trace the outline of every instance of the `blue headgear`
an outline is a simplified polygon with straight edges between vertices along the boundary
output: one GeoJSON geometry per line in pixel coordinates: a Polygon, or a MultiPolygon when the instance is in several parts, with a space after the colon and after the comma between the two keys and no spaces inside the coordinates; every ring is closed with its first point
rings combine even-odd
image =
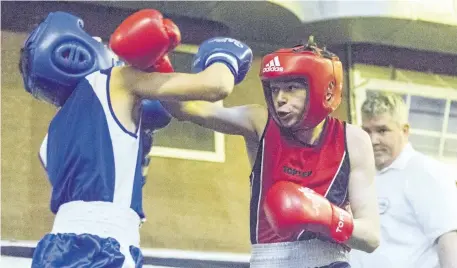
{"type": "Polygon", "coordinates": [[[110,51],[101,43],[97,41],[91,36],[83,30],[84,23],[82,19],[71,14],[59,11],[50,13],[45,20],[38,25],[27,38],[21,52],[19,68],[22,75],[24,84],[26,91],[35,97],[57,106],[62,106],[73,91],[80,80],[89,74],[95,71],[112,67],[114,64],[114,60],[110,51]]]}

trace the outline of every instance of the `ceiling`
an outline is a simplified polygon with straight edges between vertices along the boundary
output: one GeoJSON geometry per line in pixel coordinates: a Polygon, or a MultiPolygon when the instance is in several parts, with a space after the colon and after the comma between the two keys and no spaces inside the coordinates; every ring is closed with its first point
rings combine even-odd
{"type": "MultiPolygon", "coordinates": [[[[292,46],[305,39],[311,34],[315,35],[318,43],[329,45],[348,43],[372,43],[445,53],[457,54],[457,15],[453,16],[457,11],[452,10],[444,15],[443,10],[437,11],[441,13],[434,17],[430,17],[430,12],[426,13],[416,7],[408,6],[402,8],[387,6],[367,6],[360,9],[360,1],[354,1],[358,6],[350,6],[350,2],[342,3],[335,5],[336,1],[306,1],[302,2],[248,1],[155,1],[148,2],[130,1],[94,1],[93,4],[136,10],[146,8],[155,8],[170,16],[177,16],[209,20],[226,25],[230,30],[231,36],[242,40],[251,45],[264,47],[268,50],[282,46],[292,46]],[[420,14],[428,14],[423,19],[420,14]],[[397,10],[403,10],[400,14],[397,10]]],[[[394,1],[371,1],[381,3],[394,1]]]]}

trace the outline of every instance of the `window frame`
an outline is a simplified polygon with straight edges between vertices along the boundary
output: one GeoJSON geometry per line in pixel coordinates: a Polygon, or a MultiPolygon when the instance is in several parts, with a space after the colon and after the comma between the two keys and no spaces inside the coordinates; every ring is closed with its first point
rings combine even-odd
{"type": "Polygon", "coordinates": [[[440,138],[439,155],[438,159],[444,162],[457,166],[457,157],[444,157],[443,154],[446,138],[457,140],[457,134],[447,133],[450,111],[451,101],[457,101],[457,89],[450,87],[439,87],[400,81],[375,78],[364,78],[359,70],[353,70],[351,75],[354,87],[351,90],[351,97],[352,101],[350,102],[351,112],[350,118],[352,122],[361,127],[361,113],[360,109],[366,98],[366,91],[373,90],[386,91],[404,95],[407,95],[406,104],[408,108],[408,114],[410,110],[411,95],[429,98],[442,99],[446,100],[443,123],[441,132],[428,130],[424,130],[411,128],[410,131],[411,134],[440,138]]]}
{"type": "MultiPolygon", "coordinates": [[[[149,152],[149,156],[181,159],[212,162],[221,163],[225,162],[226,158],[225,149],[225,138],[224,134],[219,132],[213,131],[214,145],[214,151],[195,150],[172,147],[158,146],[153,144],[151,151],[149,152]]],[[[176,47],[175,52],[194,54],[198,51],[198,46],[194,45],[182,44],[176,47]]],[[[223,101],[218,101],[217,104],[223,106],[223,101]]]]}

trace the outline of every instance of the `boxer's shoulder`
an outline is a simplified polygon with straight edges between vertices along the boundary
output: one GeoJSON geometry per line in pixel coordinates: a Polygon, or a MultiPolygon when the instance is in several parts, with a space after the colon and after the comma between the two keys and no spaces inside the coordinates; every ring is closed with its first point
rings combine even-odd
{"type": "Polygon", "coordinates": [[[114,89],[122,88],[126,87],[129,83],[129,81],[133,80],[135,77],[135,73],[130,70],[134,69],[127,66],[116,66],[111,69],[110,80],[110,87],[114,89]]]}
{"type": "Polygon", "coordinates": [[[365,161],[364,159],[369,155],[373,155],[371,141],[369,135],[360,127],[354,124],[346,123],[346,135],[347,149],[351,160],[351,164],[357,164],[358,160],[365,161]]]}
{"type": "Polygon", "coordinates": [[[262,105],[258,104],[252,104],[250,105],[246,105],[246,114],[254,127],[255,130],[258,138],[260,139],[264,132],[268,121],[268,111],[266,107],[262,105]]]}
{"type": "Polygon", "coordinates": [[[366,142],[371,143],[370,140],[368,133],[365,132],[361,127],[350,123],[346,123],[346,134],[348,141],[350,140],[354,143],[362,142],[366,142]]]}
{"type": "Polygon", "coordinates": [[[140,71],[136,71],[132,68],[128,66],[117,66],[110,69],[109,82],[109,89],[111,97],[115,98],[119,97],[124,100],[130,99],[134,100],[137,96],[132,92],[131,88],[133,85],[133,81],[137,80],[138,77],[134,74],[138,73],[142,73],[140,71]]]}
{"type": "MultiPolygon", "coordinates": [[[[116,66],[111,69],[110,76],[110,86],[114,86],[122,89],[131,91],[130,89],[136,84],[141,81],[148,80],[152,80],[156,77],[160,76],[160,73],[152,72],[145,72],[127,65],[123,66],[116,66]]],[[[169,74],[165,74],[163,75],[169,76],[169,74]]]]}

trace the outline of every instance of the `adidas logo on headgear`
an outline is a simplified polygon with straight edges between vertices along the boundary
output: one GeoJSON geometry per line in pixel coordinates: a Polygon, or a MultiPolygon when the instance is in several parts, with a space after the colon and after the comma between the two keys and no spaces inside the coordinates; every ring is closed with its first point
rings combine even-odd
{"type": "Polygon", "coordinates": [[[270,72],[282,72],[284,69],[285,68],[281,67],[278,56],[275,56],[268,64],[267,63],[263,69],[263,73],[270,72]]]}

